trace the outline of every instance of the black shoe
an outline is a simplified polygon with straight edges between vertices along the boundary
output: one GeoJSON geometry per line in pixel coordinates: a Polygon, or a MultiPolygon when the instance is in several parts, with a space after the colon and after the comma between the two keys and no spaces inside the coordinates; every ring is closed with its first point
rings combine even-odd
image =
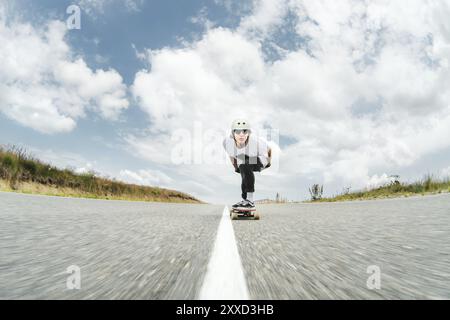
{"type": "Polygon", "coordinates": [[[251,210],[255,209],[255,207],[254,202],[248,200],[244,200],[246,201],[240,206],[239,205],[239,209],[247,210],[251,210]]]}
{"type": "Polygon", "coordinates": [[[241,200],[241,201],[237,203],[232,206],[233,209],[236,209],[243,206],[246,202],[248,200],[241,200]]]}

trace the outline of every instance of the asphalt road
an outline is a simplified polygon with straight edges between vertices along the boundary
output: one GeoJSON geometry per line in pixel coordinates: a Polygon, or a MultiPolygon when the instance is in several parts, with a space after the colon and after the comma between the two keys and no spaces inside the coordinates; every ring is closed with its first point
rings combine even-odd
{"type": "Polygon", "coordinates": [[[337,203],[278,205],[268,205],[259,207],[263,217],[261,221],[237,221],[233,223],[240,254],[247,280],[250,296],[255,299],[450,299],[450,195],[441,195],[416,198],[337,203]],[[373,275],[374,266],[379,268],[380,289],[369,289],[367,285],[368,278],[373,275]]]}
{"type": "MultiPolygon", "coordinates": [[[[196,299],[203,282],[224,207],[219,205],[171,204],[75,199],[0,193],[0,299],[196,299]],[[73,265],[81,268],[81,290],[68,290],[66,283],[69,276],[67,268],[73,265]]],[[[261,221],[241,220],[232,222],[235,237],[249,293],[250,299],[450,299],[450,194],[417,198],[326,204],[259,205],[258,209],[262,215],[261,221]],[[380,289],[369,289],[366,282],[371,275],[366,270],[371,266],[380,269],[380,289]]]]}
{"type": "Polygon", "coordinates": [[[223,206],[181,204],[166,204],[135,202],[74,199],[0,193],[0,299],[195,299],[203,278],[219,220],[223,206]],[[81,290],[68,290],[66,284],[68,277],[67,268],[73,265],[80,267],[81,290]]]}

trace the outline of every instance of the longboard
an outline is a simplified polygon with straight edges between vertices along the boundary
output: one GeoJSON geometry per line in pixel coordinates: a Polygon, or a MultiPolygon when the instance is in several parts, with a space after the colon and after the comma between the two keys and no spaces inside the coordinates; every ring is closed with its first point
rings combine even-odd
{"type": "Polygon", "coordinates": [[[230,217],[232,220],[236,220],[240,218],[252,218],[255,220],[259,220],[261,217],[259,213],[259,212],[256,211],[256,209],[231,209],[230,212],[230,217]]]}

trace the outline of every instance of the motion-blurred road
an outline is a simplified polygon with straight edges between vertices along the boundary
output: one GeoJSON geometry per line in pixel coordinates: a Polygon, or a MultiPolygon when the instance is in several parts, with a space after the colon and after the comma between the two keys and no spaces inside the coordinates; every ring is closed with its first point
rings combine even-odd
{"type": "MultiPolygon", "coordinates": [[[[197,299],[215,243],[217,230],[224,211],[224,205],[171,204],[75,199],[0,193],[0,299],[197,299]],[[69,274],[67,268],[73,265],[81,267],[81,289],[69,290],[66,285],[69,274]]],[[[260,221],[242,220],[232,222],[234,232],[250,299],[431,299],[450,298],[450,194],[416,198],[342,203],[267,205],[257,206],[263,217],[260,221]],[[380,289],[368,289],[367,280],[373,275],[366,271],[374,266],[380,270],[380,289]]]]}
{"type": "Polygon", "coordinates": [[[443,195],[406,199],[399,199],[338,203],[275,205],[260,206],[263,219],[258,223],[251,221],[238,221],[233,223],[241,257],[247,280],[250,296],[255,299],[450,299],[450,195],[443,195]],[[373,273],[367,273],[368,266],[377,266],[380,270],[380,290],[368,290],[367,280],[373,273]]]}

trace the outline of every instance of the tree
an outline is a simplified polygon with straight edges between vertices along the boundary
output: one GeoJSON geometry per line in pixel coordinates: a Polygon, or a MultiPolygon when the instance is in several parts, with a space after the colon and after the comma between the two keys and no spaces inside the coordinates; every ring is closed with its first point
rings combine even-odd
{"type": "Polygon", "coordinates": [[[323,185],[321,186],[318,185],[320,184],[314,184],[309,190],[309,191],[311,195],[311,200],[314,201],[318,200],[322,198],[323,190],[323,185]]]}
{"type": "Polygon", "coordinates": [[[343,195],[348,195],[350,192],[351,186],[349,187],[344,187],[343,190],[343,195]]]}

